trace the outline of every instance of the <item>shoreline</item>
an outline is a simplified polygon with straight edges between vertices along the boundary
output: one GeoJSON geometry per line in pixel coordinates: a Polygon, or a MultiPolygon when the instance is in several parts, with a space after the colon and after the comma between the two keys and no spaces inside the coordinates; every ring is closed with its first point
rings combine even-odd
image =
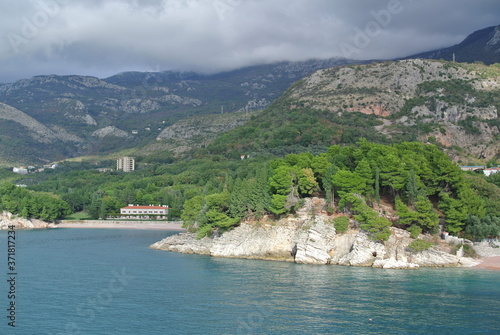
{"type": "Polygon", "coordinates": [[[475,266],[475,268],[479,268],[493,270],[500,271],[500,256],[489,256],[491,257],[487,257],[480,259],[481,263],[475,266]]]}
{"type": "Polygon", "coordinates": [[[56,224],[51,225],[51,228],[60,228],[83,229],[126,229],[149,230],[164,230],[177,231],[182,232],[187,230],[182,227],[182,223],[166,222],[129,222],[121,221],[105,222],[99,221],[101,222],[67,222],[56,224]]]}

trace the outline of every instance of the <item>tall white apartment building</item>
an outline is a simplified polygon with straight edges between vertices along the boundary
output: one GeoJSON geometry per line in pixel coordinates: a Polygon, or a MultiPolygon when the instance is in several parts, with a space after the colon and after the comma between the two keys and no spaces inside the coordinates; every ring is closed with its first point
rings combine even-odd
{"type": "Polygon", "coordinates": [[[134,158],[130,157],[122,157],[117,160],[117,170],[122,170],[125,172],[130,172],[135,170],[135,162],[134,158]]]}

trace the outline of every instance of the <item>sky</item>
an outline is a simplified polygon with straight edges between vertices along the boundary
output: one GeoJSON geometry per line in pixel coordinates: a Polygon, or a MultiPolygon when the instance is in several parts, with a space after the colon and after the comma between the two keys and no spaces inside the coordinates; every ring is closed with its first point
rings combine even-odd
{"type": "Polygon", "coordinates": [[[391,59],[458,44],[469,34],[480,29],[500,24],[500,1],[496,0],[141,0],[0,0],[0,83],[8,83],[37,75],[68,74],[89,75],[104,78],[125,71],[194,71],[204,73],[213,73],[253,65],[287,60],[292,61],[341,57],[356,59],[391,59]]]}

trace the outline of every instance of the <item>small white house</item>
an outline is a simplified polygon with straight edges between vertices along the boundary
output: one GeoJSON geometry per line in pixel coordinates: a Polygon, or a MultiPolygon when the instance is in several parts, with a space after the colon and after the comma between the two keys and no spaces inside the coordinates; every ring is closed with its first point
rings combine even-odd
{"type": "Polygon", "coordinates": [[[23,175],[27,175],[28,173],[28,169],[23,167],[17,168],[19,167],[14,167],[13,170],[13,172],[19,174],[23,175]]]}
{"type": "Polygon", "coordinates": [[[491,168],[487,168],[483,170],[483,173],[487,176],[491,176],[489,175],[494,174],[500,171],[500,168],[498,167],[493,167],[491,168]]]}

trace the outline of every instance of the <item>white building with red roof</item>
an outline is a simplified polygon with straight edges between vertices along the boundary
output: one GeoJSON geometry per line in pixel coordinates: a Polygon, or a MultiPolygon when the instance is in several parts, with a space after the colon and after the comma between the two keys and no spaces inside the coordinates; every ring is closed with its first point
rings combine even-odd
{"type": "Polygon", "coordinates": [[[142,205],[137,205],[129,204],[128,206],[120,209],[120,213],[123,218],[131,218],[138,219],[136,218],[152,219],[150,218],[159,219],[166,219],[168,214],[169,209],[167,205],[157,205],[159,206],[150,205],[146,206],[142,205]]]}
{"type": "Polygon", "coordinates": [[[490,176],[492,174],[498,173],[500,170],[500,168],[498,167],[490,167],[492,168],[487,168],[483,170],[483,172],[486,176],[490,176]]]}

